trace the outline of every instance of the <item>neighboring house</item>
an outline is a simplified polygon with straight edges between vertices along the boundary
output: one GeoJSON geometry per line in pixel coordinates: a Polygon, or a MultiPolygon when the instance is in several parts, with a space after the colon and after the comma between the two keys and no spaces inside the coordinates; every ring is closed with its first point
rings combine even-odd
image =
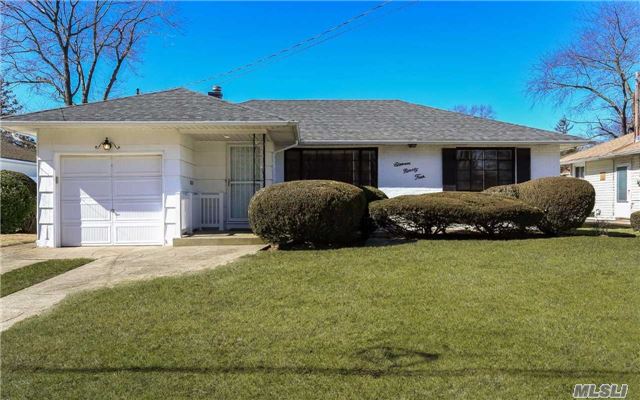
{"type": "Polygon", "coordinates": [[[0,161],[0,169],[20,172],[25,174],[30,177],[35,181],[37,181],[36,157],[36,148],[34,144],[30,142],[27,143],[15,140],[12,138],[2,133],[2,137],[0,147],[1,156],[0,161]]]}
{"type": "Polygon", "coordinates": [[[628,219],[631,212],[640,210],[640,140],[633,134],[628,134],[585,150],[565,156],[561,160],[561,165],[569,167],[572,176],[588,180],[594,187],[596,191],[596,203],[594,209],[594,216],[604,219],[628,219]]]}
{"type": "Polygon", "coordinates": [[[119,245],[146,244],[169,245],[186,232],[199,228],[233,229],[248,227],[247,210],[250,199],[256,190],[276,182],[299,179],[336,179],[360,185],[378,186],[390,196],[446,190],[480,190],[494,185],[525,181],[529,179],[559,174],[559,151],[585,142],[579,138],[527,127],[473,117],[396,100],[384,101],[251,101],[236,105],[211,96],[180,88],[171,90],[9,117],[2,121],[3,128],[38,134],[39,183],[38,246],[119,245]]]}

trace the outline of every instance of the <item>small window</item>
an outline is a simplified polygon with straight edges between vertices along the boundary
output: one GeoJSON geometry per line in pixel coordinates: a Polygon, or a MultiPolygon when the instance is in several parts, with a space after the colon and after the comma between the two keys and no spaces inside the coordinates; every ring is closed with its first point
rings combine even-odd
{"type": "Polygon", "coordinates": [[[577,178],[584,179],[584,171],[585,167],[583,166],[579,166],[574,167],[574,177],[577,178]]]}

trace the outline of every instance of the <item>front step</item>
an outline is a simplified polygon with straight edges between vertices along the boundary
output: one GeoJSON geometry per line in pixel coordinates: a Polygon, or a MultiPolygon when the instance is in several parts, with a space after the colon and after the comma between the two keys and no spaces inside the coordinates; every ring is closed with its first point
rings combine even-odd
{"type": "Polygon", "coordinates": [[[252,233],[247,233],[222,232],[216,233],[196,234],[188,237],[178,238],[173,240],[173,246],[181,247],[182,246],[213,246],[236,245],[255,245],[266,244],[266,242],[252,233]]]}

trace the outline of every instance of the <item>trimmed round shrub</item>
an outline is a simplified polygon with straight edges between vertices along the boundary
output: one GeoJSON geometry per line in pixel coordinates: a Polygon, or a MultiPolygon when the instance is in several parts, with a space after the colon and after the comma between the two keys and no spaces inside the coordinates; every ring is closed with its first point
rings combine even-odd
{"type": "Polygon", "coordinates": [[[640,211],[635,211],[637,212],[633,212],[630,217],[630,222],[632,229],[636,231],[640,231],[640,211]]]}
{"type": "Polygon", "coordinates": [[[441,192],[430,194],[401,196],[372,203],[369,208],[371,216],[377,225],[391,233],[406,237],[428,237],[432,235],[445,232],[447,228],[453,225],[468,225],[483,233],[492,235],[514,231],[520,231],[537,224],[542,217],[541,211],[518,200],[509,198],[482,193],[466,192],[441,192]]]}
{"type": "Polygon", "coordinates": [[[586,219],[592,211],[595,203],[595,191],[592,185],[586,180],[568,177],[547,177],[529,181],[518,185],[518,199],[530,205],[538,208],[544,212],[544,217],[540,220],[538,227],[542,232],[553,235],[569,231],[583,225],[586,219]]]}
{"type": "Polygon", "coordinates": [[[517,184],[511,184],[505,185],[495,186],[485,190],[482,192],[485,193],[518,199],[519,195],[519,188],[517,184]]]}
{"type": "Polygon", "coordinates": [[[1,233],[14,233],[22,229],[25,225],[29,225],[35,217],[36,207],[36,183],[26,175],[18,172],[6,170],[0,171],[0,183],[1,189],[0,196],[1,222],[0,227],[1,233]]]}
{"type": "Polygon", "coordinates": [[[362,189],[346,183],[326,180],[305,180],[280,183],[262,189],[255,194],[249,204],[249,222],[255,234],[271,243],[278,244],[305,244],[322,245],[345,244],[358,239],[367,203],[362,189]]]}

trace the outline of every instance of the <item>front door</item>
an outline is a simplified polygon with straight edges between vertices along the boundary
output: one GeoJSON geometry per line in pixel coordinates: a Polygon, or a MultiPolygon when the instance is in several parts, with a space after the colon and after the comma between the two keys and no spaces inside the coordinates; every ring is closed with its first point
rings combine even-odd
{"type": "Polygon", "coordinates": [[[615,218],[630,218],[631,209],[629,195],[630,197],[628,166],[626,165],[618,165],[616,168],[616,173],[615,177],[616,189],[615,218]]]}
{"type": "Polygon", "coordinates": [[[250,200],[254,193],[262,187],[262,147],[250,144],[234,145],[229,146],[228,192],[229,203],[228,212],[228,222],[244,223],[248,223],[248,207],[250,200]]]}

